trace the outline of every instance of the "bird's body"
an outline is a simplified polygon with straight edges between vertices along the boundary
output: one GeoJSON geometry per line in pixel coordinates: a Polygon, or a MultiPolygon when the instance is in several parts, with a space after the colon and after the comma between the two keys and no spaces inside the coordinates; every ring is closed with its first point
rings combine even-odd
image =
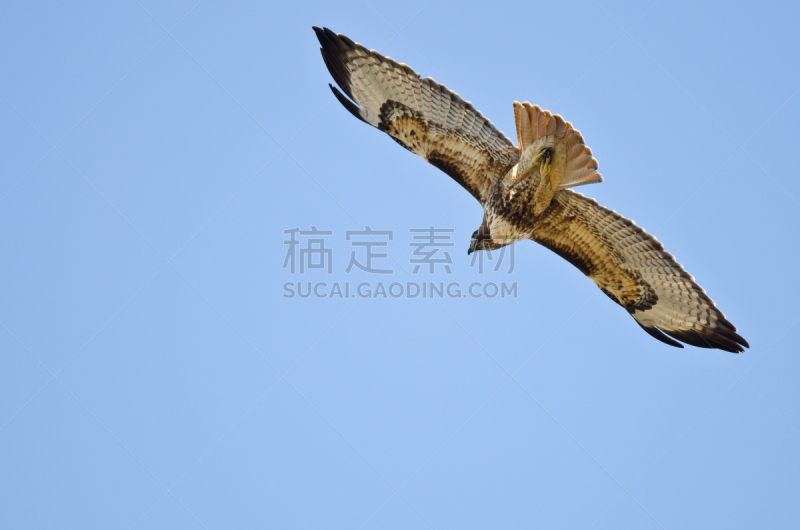
{"type": "Polygon", "coordinates": [[[602,181],[597,162],[578,131],[560,117],[528,103],[514,103],[518,148],[473,106],[453,92],[429,78],[422,79],[414,70],[329,30],[314,28],[322,47],[323,58],[335,81],[350,99],[331,86],[339,102],[357,118],[385,132],[401,145],[452,177],[484,206],[484,221],[474,233],[469,251],[496,249],[528,238],[557,253],[594,281],[606,295],[625,309],[648,334],[672,346],[683,347],[676,339],[696,346],[738,352],[749,346],[701,288],[654,237],[623,216],[568,188],[602,181]]]}

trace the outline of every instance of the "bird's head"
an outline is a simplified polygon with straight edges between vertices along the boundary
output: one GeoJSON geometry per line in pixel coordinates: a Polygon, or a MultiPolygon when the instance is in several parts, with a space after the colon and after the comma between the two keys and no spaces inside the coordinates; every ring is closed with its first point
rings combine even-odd
{"type": "Polygon", "coordinates": [[[506,223],[500,222],[489,212],[485,212],[484,218],[482,223],[479,227],[472,235],[468,255],[478,250],[485,250],[489,251],[499,249],[520,240],[525,234],[510,231],[506,223]]]}
{"type": "Polygon", "coordinates": [[[489,227],[484,219],[485,222],[473,233],[468,251],[468,255],[478,250],[493,250],[501,247],[502,245],[497,244],[492,238],[489,227]]]}

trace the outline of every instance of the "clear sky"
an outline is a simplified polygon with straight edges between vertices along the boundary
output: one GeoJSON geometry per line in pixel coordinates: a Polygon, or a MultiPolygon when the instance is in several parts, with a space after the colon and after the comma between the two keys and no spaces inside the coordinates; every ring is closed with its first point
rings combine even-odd
{"type": "Polygon", "coordinates": [[[681,528],[787,528],[800,526],[800,359],[798,355],[800,191],[797,158],[800,116],[800,11],[788,2],[740,2],[571,0],[566,2],[446,2],[439,0],[328,2],[151,2],[3,3],[0,9],[0,459],[0,525],[4,528],[404,528],[681,528]],[[572,121],[592,148],[606,181],[580,190],[654,233],[707,291],[753,347],[740,355],[694,348],[674,349],[651,338],[572,266],[535,243],[522,241],[496,272],[497,254],[481,273],[466,252],[482,214],[480,206],[448,177],[347,113],[334,99],[311,25],[327,26],[441,81],[470,101],[516,142],[511,102],[529,100],[572,121]],[[408,296],[429,282],[451,287],[452,296],[408,296]],[[412,246],[433,225],[439,246],[412,246]],[[373,252],[372,273],[350,264],[352,254],[363,267],[367,250],[373,252]],[[348,235],[367,226],[392,235],[348,235]],[[297,282],[320,293],[303,299],[296,291],[297,282]],[[381,295],[379,284],[404,290],[402,296],[381,295]],[[490,296],[504,282],[516,295],[490,296]]]}

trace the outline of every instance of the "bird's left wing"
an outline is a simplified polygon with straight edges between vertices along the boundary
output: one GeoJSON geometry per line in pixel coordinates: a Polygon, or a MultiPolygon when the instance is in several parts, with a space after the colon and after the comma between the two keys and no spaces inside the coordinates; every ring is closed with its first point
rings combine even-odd
{"type": "Polygon", "coordinates": [[[482,203],[487,200],[495,183],[518,161],[519,151],[506,136],[468,102],[452,91],[430,78],[420,79],[420,75],[408,66],[397,62],[331,31],[314,27],[325,63],[333,78],[349,99],[331,85],[333,93],[344,107],[359,119],[387,133],[402,146],[418,155],[446,173],[482,203]]]}
{"type": "Polygon", "coordinates": [[[550,206],[534,222],[532,239],[558,254],[574,265],[590,278],[613,300],[624,307],[650,335],[672,346],[683,346],[665,335],[698,347],[715,348],[737,353],[749,346],[712,300],[655,237],[646,232],[632,221],[571,190],[556,191],[550,206]]]}

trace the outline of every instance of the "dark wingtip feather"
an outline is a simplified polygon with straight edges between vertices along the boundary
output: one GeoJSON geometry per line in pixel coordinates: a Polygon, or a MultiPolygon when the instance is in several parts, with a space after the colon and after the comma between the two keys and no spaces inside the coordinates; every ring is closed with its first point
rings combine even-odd
{"type": "Polygon", "coordinates": [[[338,86],[352,99],[354,99],[349,81],[349,73],[346,69],[341,61],[334,58],[328,50],[322,48],[321,53],[325,64],[329,72],[338,86]]]}
{"type": "Polygon", "coordinates": [[[737,343],[742,346],[746,348],[750,348],[749,343],[742,337],[737,333],[737,328],[725,318],[723,314],[720,311],[721,320],[717,323],[722,329],[720,330],[723,335],[737,343]]]}
{"type": "Polygon", "coordinates": [[[729,331],[727,335],[730,338],[745,348],[750,348],[750,346],[748,342],[742,337],[737,333],[735,331],[736,328],[733,328],[733,331],[729,331]]]}
{"type": "Polygon", "coordinates": [[[350,113],[360,120],[366,122],[361,116],[359,112],[359,108],[356,104],[349,100],[331,84],[328,85],[337,99],[350,113]]]}
{"type": "Polygon", "coordinates": [[[312,27],[321,46],[324,48],[328,45],[328,41],[326,36],[325,29],[314,26],[312,27]]]}
{"type": "Polygon", "coordinates": [[[329,72],[340,89],[352,99],[355,99],[350,86],[350,73],[345,64],[345,62],[348,45],[343,41],[341,36],[337,35],[329,29],[313,27],[317,37],[321,45],[321,53],[326,66],[329,72]]]}
{"type": "Polygon", "coordinates": [[[735,333],[731,332],[723,333],[713,329],[706,329],[701,331],[697,330],[664,330],[664,332],[674,338],[694,346],[704,348],[714,348],[738,354],[744,351],[744,345],[730,336],[734,335],[739,338],[735,333]]]}
{"type": "Polygon", "coordinates": [[[647,327],[641,324],[637,321],[640,327],[651,336],[660,341],[668,345],[679,348],[684,348],[683,344],[671,339],[662,332],[662,331],[655,327],[647,327]]]}

